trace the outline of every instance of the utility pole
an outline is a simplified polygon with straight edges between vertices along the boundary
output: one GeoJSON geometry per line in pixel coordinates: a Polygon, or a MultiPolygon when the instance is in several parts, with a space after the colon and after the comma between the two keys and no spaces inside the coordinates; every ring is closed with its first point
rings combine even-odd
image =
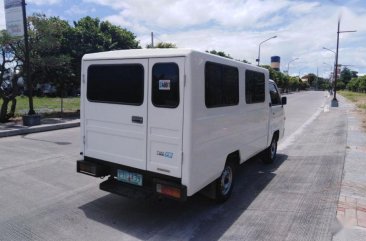
{"type": "Polygon", "coordinates": [[[151,48],[154,48],[154,39],[153,32],[151,32],[151,48]]]}
{"type": "Polygon", "coordinates": [[[331,104],[332,107],[338,107],[338,101],[336,97],[336,86],[338,74],[338,61],[339,43],[339,34],[341,33],[352,32],[356,32],[355,30],[347,31],[340,31],[340,27],[341,15],[338,19],[337,37],[336,58],[335,60],[334,73],[335,73],[334,78],[334,96],[332,101],[331,104]]]}
{"type": "Polygon", "coordinates": [[[28,89],[29,106],[29,110],[28,115],[34,115],[35,113],[33,103],[33,84],[31,80],[30,71],[30,55],[29,50],[28,31],[27,27],[26,10],[26,5],[25,0],[22,0],[23,23],[24,27],[24,34],[25,54],[25,63],[26,77],[27,77],[26,81],[28,89]]]}

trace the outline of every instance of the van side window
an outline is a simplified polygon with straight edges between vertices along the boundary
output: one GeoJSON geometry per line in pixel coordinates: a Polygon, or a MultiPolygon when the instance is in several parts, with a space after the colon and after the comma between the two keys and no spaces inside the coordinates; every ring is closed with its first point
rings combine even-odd
{"type": "Polygon", "coordinates": [[[271,100],[272,105],[281,105],[281,98],[279,93],[277,89],[273,83],[270,83],[269,86],[269,88],[271,100]]]}
{"type": "Polygon", "coordinates": [[[205,63],[205,104],[207,108],[209,108],[238,105],[239,101],[239,79],[238,68],[210,62],[205,63]]]}
{"type": "Polygon", "coordinates": [[[153,65],[152,72],[152,104],[157,107],[170,108],[174,108],[178,106],[180,101],[179,90],[179,66],[175,63],[158,63],[153,65]]]}
{"type": "Polygon", "coordinates": [[[112,103],[130,105],[142,105],[144,98],[144,69],[142,65],[138,64],[115,64],[111,65],[93,65],[89,66],[87,74],[87,100],[94,102],[112,103]]]}
{"type": "Polygon", "coordinates": [[[246,103],[249,104],[260,103],[265,101],[265,77],[264,73],[248,70],[246,70],[245,75],[245,85],[246,103]]]}

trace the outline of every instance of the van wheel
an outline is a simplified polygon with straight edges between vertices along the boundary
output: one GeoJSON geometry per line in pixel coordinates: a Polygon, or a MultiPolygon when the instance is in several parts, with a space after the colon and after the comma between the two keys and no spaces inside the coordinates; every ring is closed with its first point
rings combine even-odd
{"type": "Polygon", "coordinates": [[[224,170],[222,171],[221,176],[217,179],[216,184],[216,201],[220,203],[225,202],[231,195],[233,188],[234,180],[234,176],[235,166],[232,162],[228,162],[225,166],[224,170]]]}
{"type": "Polygon", "coordinates": [[[277,138],[274,136],[272,139],[270,146],[265,150],[263,161],[265,164],[269,164],[273,163],[276,158],[277,154],[277,138]]]}

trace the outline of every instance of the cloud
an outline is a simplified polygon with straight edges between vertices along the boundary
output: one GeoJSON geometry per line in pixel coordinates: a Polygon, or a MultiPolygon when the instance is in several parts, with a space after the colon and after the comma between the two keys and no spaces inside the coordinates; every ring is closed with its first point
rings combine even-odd
{"type": "Polygon", "coordinates": [[[97,11],[96,10],[95,8],[85,8],[84,6],[84,8],[78,5],[72,5],[69,9],[65,11],[65,13],[72,16],[75,15],[85,15],[89,13],[93,13],[97,11]]]}
{"type": "Polygon", "coordinates": [[[318,2],[296,2],[298,3],[292,4],[292,5],[288,10],[294,14],[298,14],[297,15],[309,13],[315,9],[316,8],[320,6],[320,3],[318,2]]]}
{"type": "MultiPolygon", "coordinates": [[[[146,1],[142,0],[126,0],[122,2],[109,0],[84,0],[84,1],[111,7],[119,13],[104,18],[114,23],[129,29],[137,35],[143,47],[150,42],[150,32],[153,31],[159,40],[176,43],[179,47],[187,47],[204,51],[214,49],[223,51],[238,59],[245,59],[253,63],[257,57],[259,43],[265,39],[275,35],[279,37],[262,45],[261,62],[269,65],[271,55],[281,55],[282,69],[287,69],[287,63],[294,58],[299,57],[299,61],[291,62],[291,71],[295,73],[302,69],[306,69],[314,73],[319,69],[325,69],[323,62],[334,62],[334,56],[322,50],[322,46],[335,49],[337,21],[339,14],[342,13],[342,29],[357,28],[359,33],[341,37],[342,46],[339,56],[340,61],[364,63],[366,56],[365,49],[357,46],[363,46],[366,39],[366,25],[362,25],[366,20],[366,6],[360,2],[355,1],[343,6],[339,3],[311,1],[269,0],[258,1],[252,0],[241,1],[237,0],[226,1],[210,0],[206,1],[186,0],[177,1],[165,0],[146,1]]],[[[366,71],[366,65],[363,71],[366,71]]]]}
{"type": "Polygon", "coordinates": [[[62,0],[28,0],[27,3],[29,3],[37,5],[53,5],[58,4],[62,2],[62,0]]]}
{"type": "Polygon", "coordinates": [[[67,5],[68,1],[58,0],[28,0],[41,8],[41,3],[59,14],[54,15],[76,16],[91,13],[89,9],[99,9],[92,14],[134,32],[143,47],[151,41],[150,33],[154,32],[156,42],[161,41],[176,43],[180,47],[186,47],[204,51],[213,49],[224,51],[237,59],[245,59],[254,63],[258,53],[258,43],[272,36],[279,36],[261,45],[261,63],[269,64],[271,55],[279,55],[281,59],[282,69],[287,69],[287,63],[292,59],[298,57],[299,61],[291,62],[291,73],[305,72],[316,72],[317,68],[325,72],[331,68],[322,62],[333,64],[335,55],[322,49],[323,46],[335,50],[338,15],[342,12],[341,30],[357,30],[357,33],[345,33],[340,35],[340,46],[339,59],[341,63],[357,63],[360,72],[366,73],[366,51],[364,47],[366,40],[366,8],[365,1],[352,0],[344,2],[340,1],[302,0],[298,1],[286,0],[229,0],[225,1],[215,0],[198,1],[194,0],[156,0],[152,1],[140,0],[82,0],[81,3],[67,5]],[[63,2],[67,10],[61,12],[51,4],[60,4],[63,2]]]}
{"type": "Polygon", "coordinates": [[[149,26],[159,26],[159,28],[167,29],[171,28],[178,29],[185,29],[191,27],[198,27],[215,23],[222,27],[228,27],[238,29],[253,28],[258,22],[266,26],[270,25],[272,15],[278,11],[284,9],[291,4],[286,1],[276,1],[276,4],[266,4],[273,2],[268,0],[262,1],[249,0],[247,1],[224,1],[210,0],[206,1],[186,0],[176,1],[158,0],[154,1],[136,0],[126,0],[122,2],[117,2],[110,0],[83,0],[86,2],[100,4],[106,6],[110,6],[114,9],[118,10],[122,19],[134,19],[143,24],[149,26]]]}

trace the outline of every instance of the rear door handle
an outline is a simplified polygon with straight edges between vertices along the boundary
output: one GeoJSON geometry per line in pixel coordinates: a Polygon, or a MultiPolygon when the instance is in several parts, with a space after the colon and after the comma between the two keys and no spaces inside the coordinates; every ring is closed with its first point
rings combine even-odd
{"type": "Polygon", "coordinates": [[[143,122],[143,117],[137,116],[132,116],[132,122],[135,123],[142,124],[143,122]]]}

